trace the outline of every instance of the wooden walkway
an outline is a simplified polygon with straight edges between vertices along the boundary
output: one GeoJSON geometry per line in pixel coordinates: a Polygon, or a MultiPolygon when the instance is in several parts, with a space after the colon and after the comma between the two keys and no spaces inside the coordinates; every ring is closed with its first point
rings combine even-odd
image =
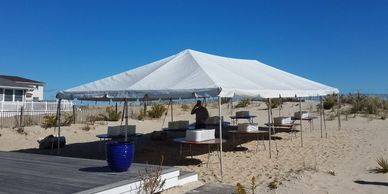
{"type": "MultiPolygon", "coordinates": [[[[31,154],[16,152],[0,152],[0,193],[48,193],[74,193],[78,192],[87,193],[91,193],[103,191],[139,181],[138,176],[140,172],[144,172],[145,164],[133,164],[128,172],[122,173],[113,173],[107,166],[106,161],[101,160],[97,160],[70,158],[48,155],[31,154]]],[[[174,167],[163,167],[163,174],[170,173],[178,171],[179,176],[179,170],[174,167]]]]}

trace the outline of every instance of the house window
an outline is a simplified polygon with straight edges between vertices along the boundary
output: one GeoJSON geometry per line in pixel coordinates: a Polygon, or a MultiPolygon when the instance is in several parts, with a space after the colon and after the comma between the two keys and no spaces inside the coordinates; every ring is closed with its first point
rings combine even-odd
{"type": "Polygon", "coordinates": [[[3,101],[3,97],[4,91],[1,87],[0,89],[0,102],[3,101]]]}
{"type": "Polygon", "coordinates": [[[4,101],[13,101],[13,90],[11,89],[5,89],[4,95],[5,93],[4,101]]]}
{"type": "Polygon", "coordinates": [[[23,90],[15,90],[15,101],[23,101],[23,90]]]}

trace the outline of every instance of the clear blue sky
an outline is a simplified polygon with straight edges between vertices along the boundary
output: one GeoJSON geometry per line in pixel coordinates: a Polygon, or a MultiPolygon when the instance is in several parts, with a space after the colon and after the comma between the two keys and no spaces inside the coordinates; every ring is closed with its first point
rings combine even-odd
{"type": "Polygon", "coordinates": [[[137,67],[173,54],[187,48],[224,56],[241,58],[256,59],[270,65],[337,88],[344,92],[357,91],[379,93],[388,93],[388,1],[381,0],[371,1],[332,1],[328,0],[284,1],[197,1],[114,1],[78,0],[70,1],[38,0],[34,1],[0,0],[0,74],[18,75],[46,82],[46,98],[53,99],[56,91],[68,88],[137,67]]]}

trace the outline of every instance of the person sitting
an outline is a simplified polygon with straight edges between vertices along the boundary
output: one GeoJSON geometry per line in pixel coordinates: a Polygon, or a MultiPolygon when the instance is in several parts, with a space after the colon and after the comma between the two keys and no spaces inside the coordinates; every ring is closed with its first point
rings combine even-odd
{"type": "Polygon", "coordinates": [[[199,100],[198,100],[196,105],[193,108],[191,112],[191,114],[195,114],[196,116],[196,120],[195,127],[196,129],[205,128],[206,126],[206,122],[209,117],[209,114],[207,109],[203,106],[202,107],[202,102],[199,100]]]}

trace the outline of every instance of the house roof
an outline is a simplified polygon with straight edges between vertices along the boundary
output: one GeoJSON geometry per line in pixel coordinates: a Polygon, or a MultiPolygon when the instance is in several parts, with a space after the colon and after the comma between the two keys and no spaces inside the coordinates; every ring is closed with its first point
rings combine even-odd
{"type": "Polygon", "coordinates": [[[5,75],[0,75],[0,78],[19,83],[28,83],[36,85],[45,85],[45,83],[43,82],[38,81],[30,79],[17,76],[5,75]]]}
{"type": "Polygon", "coordinates": [[[17,83],[17,82],[6,79],[0,77],[0,87],[3,88],[9,88],[26,89],[31,89],[34,87],[21,83],[17,83]]]}

